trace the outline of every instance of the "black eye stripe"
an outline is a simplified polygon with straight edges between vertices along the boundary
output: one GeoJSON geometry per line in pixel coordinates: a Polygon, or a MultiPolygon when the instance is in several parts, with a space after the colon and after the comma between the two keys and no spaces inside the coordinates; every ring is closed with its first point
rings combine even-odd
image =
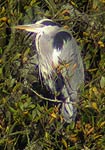
{"type": "Polygon", "coordinates": [[[65,40],[67,43],[67,40],[71,40],[72,38],[71,34],[69,34],[69,33],[65,31],[60,31],[62,32],[58,32],[55,36],[53,42],[53,47],[59,50],[62,49],[64,42],[65,40]]]}
{"type": "Polygon", "coordinates": [[[55,26],[62,27],[60,25],[52,21],[48,20],[44,21],[40,24],[42,24],[47,26],[52,25],[50,26],[55,26]]]}

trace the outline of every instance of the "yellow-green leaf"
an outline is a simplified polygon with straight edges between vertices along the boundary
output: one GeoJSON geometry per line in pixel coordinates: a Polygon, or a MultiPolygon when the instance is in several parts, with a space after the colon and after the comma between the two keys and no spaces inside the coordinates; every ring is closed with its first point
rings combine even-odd
{"type": "Polygon", "coordinates": [[[102,88],[104,88],[105,86],[105,77],[103,76],[102,75],[100,82],[101,89],[102,88]]]}
{"type": "Polygon", "coordinates": [[[67,147],[67,143],[65,139],[63,138],[62,137],[62,142],[65,147],[66,149],[67,147]]]}
{"type": "Polygon", "coordinates": [[[98,111],[99,111],[97,104],[94,102],[93,101],[91,105],[92,107],[93,108],[98,111]]]}

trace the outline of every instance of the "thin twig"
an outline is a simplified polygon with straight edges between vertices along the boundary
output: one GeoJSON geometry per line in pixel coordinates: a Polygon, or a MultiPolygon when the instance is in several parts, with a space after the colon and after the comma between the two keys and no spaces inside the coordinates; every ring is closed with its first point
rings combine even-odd
{"type": "Polygon", "coordinates": [[[41,95],[31,88],[29,87],[30,90],[39,97],[44,100],[53,102],[57,102],[62,103],[61,100],[57,100],[56,98],[54,99],[46,98],[41,95]]]}

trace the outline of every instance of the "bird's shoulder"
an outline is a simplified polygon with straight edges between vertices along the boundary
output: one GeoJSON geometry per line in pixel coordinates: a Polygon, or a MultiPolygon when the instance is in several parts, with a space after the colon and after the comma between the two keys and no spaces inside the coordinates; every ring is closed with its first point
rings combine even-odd
{"type": "Polygon", "coordinates": [[[72,34],[68,31],[63,29],[59,29],[61,30],[58,30],[55,34],[53,38],[53,46],[55,49],[59,49],[59,50],[63,48],[61,47],[63,47],[65,42],[72,40],[72,34]]]}

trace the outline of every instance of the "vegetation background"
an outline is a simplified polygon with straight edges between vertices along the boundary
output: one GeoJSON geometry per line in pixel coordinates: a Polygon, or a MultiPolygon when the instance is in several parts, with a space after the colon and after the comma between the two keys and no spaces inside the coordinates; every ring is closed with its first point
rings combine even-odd
{"type": "Polygon", "coordinates": [[[0,3],[0,150],[75,150],[104,150],[105,148],[105,99],[105,28],[105,0],[34,0],[2,0],[0,3]],[[58,107],[54,107],[55,104],[50,102],[46,98],[50,98],[50,94],[48,95],[47,89],[41,85],[38,73],[35,51],[31,49],[35,49],[34,40],[35,35],[28,34],[24,31],[15,31],[13,27],[19,24],[25,24],[32,23],[43,18],[49,18],[71,30],[81,48],[85,70],[85,88],[80,97],[80,104],[78,107],[78,115],[75,124],[67,124],[62,121],[62,118],[58,112],[58,107]]]}

